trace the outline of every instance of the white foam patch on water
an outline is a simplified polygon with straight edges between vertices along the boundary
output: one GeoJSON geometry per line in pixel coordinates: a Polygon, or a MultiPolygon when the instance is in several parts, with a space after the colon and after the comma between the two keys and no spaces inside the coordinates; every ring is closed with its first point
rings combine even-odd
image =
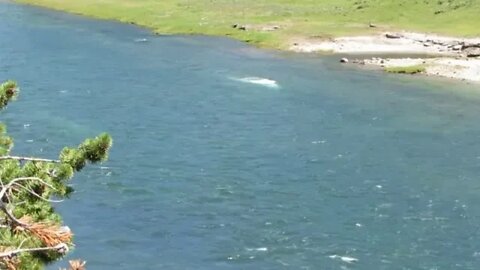
{"type": "Polygon", "coordinates": [[[270,88],[280,88],[279,84],[274,80],[268,79],[269,78],[253,77],[248,77],[238,78],[232,77],[229,79],[236,81],[244,83],[254,84],[259,85],[270,88]]]}
{"type": "Polygon", "coordinates": [[[247,251],[254,251],[263,252],[267,252],[268,250],[268,248],[266,247],[260,247],[258,248],[247,248],[247,251]]]}
{"type": "Polygon", "coordinates": [[[351,263],[358,262],[358,259],[353,257],[343,256],[335,255],[331,255],[327,257],[330,257],[328,258],[334,259],[338,259],[342,261],[347,263],[351,263]]]}

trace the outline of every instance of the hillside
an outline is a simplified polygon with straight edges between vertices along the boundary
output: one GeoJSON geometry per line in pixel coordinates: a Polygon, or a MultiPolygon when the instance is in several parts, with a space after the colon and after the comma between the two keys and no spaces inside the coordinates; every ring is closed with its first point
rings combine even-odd
{"type": "Polygon", "coordinates": [[[480,36],[480,1],[474,0],[307,0],[138,0],[16,0],[18,2],[42,6],[105,19],[111,19],[133,23],[151,28],[158,33],[169,33],[225,35],[262,46],[281,48],[287,45],[289,39],[293,37],[318,37],[357,34],[388,29],[401,29],[428,32],[458,36],[480,36]],[[376,28],[369,27],[369,23],[376,24],[376,28]],[[233,28],[236,23],[239,27],[233,28]]]}

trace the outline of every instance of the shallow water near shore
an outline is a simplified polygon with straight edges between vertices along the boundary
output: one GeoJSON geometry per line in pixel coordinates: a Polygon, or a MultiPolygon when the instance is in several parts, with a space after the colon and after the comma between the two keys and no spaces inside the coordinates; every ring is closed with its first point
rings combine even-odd
{"type": "MultiPolygon", "coordinates": [[[[56,207],[75,234],[76,248],[69,257],[87,259],[89,269],[474,269],[480,269],[480,105],[479,86],[425,78],[401,76],[359,70],[340,65],[335,57],[317,57],[259,50],[228,39],[191,36],[156,36],[136,27],[0,2],[0,79],[17,79],[22,86],[21,97],[1,114],[16,142],[14,152],[54,158],[64,145],[75,145],[85,138],[107,130],[115,138],[110,160],[103,165],[90,167],[73,179],[77,193],[56,207]]],[[[55,270],[65,262],[48,267],[55,270]]]]}

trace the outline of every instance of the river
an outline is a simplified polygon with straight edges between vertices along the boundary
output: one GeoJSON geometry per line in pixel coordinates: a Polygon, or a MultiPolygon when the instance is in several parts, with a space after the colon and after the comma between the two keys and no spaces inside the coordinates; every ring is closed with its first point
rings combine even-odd
{"type": "MultiPolygon", "coordinates": [[[[76,190],[72,198],[56,206],[74,232],[76,247],[68,258],[85,258],[89,269],[406,269],[480,269],[480,93],[478,85],[428,78],[402,76],[362,70],[339,64],[337,57],[301,55],[257,49],[229,39],[197,36],[157,36],[136,27],[2,2],[0,8],[0,79],[16,79],[21,86],[21,96],[0,115],[16,140],[15,154],[54,158],[64,145],[77,145],[84,138],[106,130],[114,137],[114,144],[109,161],[99,166],[92,166],[77,175],[72,183],[76,190]]],[[[56,270],[63,262],[48,267],[56,270]]]]}

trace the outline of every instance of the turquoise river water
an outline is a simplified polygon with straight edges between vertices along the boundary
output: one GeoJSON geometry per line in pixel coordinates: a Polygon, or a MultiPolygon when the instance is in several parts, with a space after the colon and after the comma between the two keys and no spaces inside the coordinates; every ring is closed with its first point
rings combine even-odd
{"type": "MultiPolygon", "coordinates": [[[[480,269],[480,87],[466,83],[415,77],[397,76],[361,70],[337,64],[338,57],[321,57],[259,50],[229,39],[195,36],[156,36],[133,26],[101,21],[3,2],[0,6],[0,80],[15,79],[21,84],[21,97],[0,115],[16,140],[15,154],[54,158],[64,145],[76,145],[84,138],[108,130],[115,140],[109,162],[90,167],[73,179],[76,194],[56,207],[76,235],[76,248],[68,258],[85,258],[90,269],[362,269],[480,269]]],[[[58,269],[59,262],[48,269],[58,269]]]]}

